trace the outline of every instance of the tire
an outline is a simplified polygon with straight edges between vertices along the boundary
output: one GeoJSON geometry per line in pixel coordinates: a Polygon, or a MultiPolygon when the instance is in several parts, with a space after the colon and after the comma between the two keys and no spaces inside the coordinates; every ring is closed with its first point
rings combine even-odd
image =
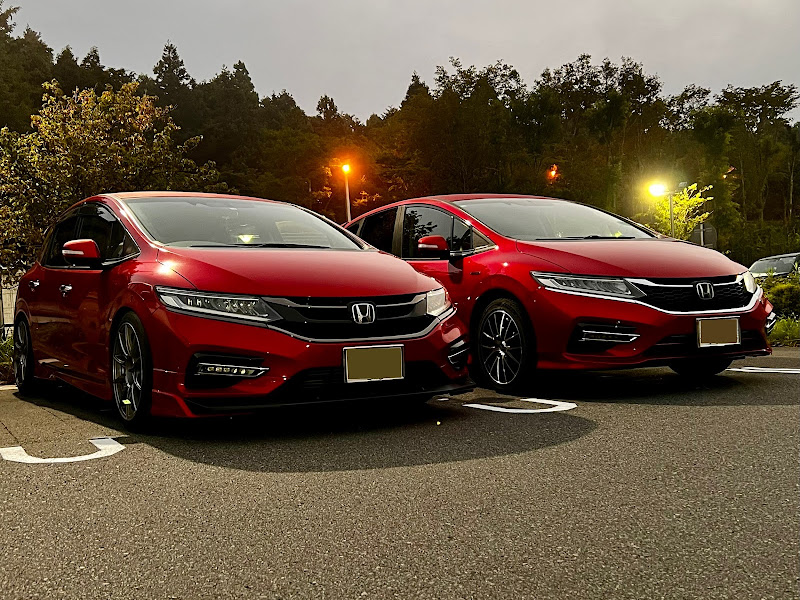
{"type": "Polygon", "coordinates": [[[37,381],[35,377],[35,367],[32,338],[27,319],[21,318],[17,323],[14,329],[13,364],[14,379],[20,393],[24,395],[30,394],[37,391],[37,381]]]}
{"type": "Polygon", "coordinates": [[[491,302],[484,310],[478,321],[476,330],[471,334],[474,360],[473,375],[480,385],[491,388],[502,393],[512,393],[519,390],[530,381],[536,368],[535,341],[533,330],[523,309],[517,301],[506,298],[500,298],[491,302]]]}
{"type": "Polygon", "coordinates": [[[112,333],[110,347],[112,397],[118,414],[126,428],[133,430],[139,428],[149,420],[152,397],[152,361],[148,339],[142,323],[135,313],[129,311],[118,323],[112,333]]]}
{"type": "Polygon", "coordinates": [[[702,358],[700,359],[686,359],[673,361],[669,366],[675,372],[685,377],[696,378],[704,378],[713,376],[722,372],[730,366],[733,360],[726,358],[702,358]]]}

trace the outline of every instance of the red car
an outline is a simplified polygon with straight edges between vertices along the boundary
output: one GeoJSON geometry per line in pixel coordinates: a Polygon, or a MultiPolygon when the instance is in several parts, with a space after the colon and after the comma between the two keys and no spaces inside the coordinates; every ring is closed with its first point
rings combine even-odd
{"type": "Polygon", "coordinates": [[[180,417],[250,411],[268,406],[366,398],[379,402],[387,397],[426,399],[438,394],[459,392],[473,387],[466,372],[468,349],[466,331],[442,286],[394,257],[375,251],[356,237],[311,211],[289,204],[244,197],[168,192],[104,194],[82,201],[66,211],[48,233],[40,259],[20,280],[15,315],[15,377],[21,391],[26,392],[37,378],[58,378],[96,396],[113,400],[123,420],[134,425],[149,414],[180,417]]]}
{"type": "Polygon", "coordinates": [[[736,358],[771,353],[765,330],[776,322],[771,306],[747,269],[715,251],[659,235],[635,223],[593,207],[554,198],[482,194],[427,197],[403,201],[374,210],[345,225],[347,229],[379,249],[405,259],[420,272],[439,280],[446,288],[471,332],[473,373],[480,382],[502,391],[516,389],[533,375],[535,369],[598,369],[667,364],[679,373],[696,376],[720,373],[736,358]]]}

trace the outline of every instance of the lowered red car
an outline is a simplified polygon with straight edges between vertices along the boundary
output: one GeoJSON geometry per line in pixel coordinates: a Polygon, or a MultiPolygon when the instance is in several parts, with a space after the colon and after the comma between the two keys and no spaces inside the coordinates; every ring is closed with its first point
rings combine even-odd
{"type": "Polygon", "coordinates": [[[315,213],[290,204],[243,197],[167,192],[105,194],[78,203],[63,214],[48,232],[41,257],[20,281],[15,314],[15,377],[21,391],[26,391],[40,378],[58,378],[99,397],[113,400],[123,420],[134,425],[149,414],[180,417],[248,411],[269,406],[367,398],[378,402],[389,397],[422,399],[472,388],[465,369],[468,352],[466,332],[441,285],[391,256],[379,252],[315,213]]]}
{"type": "Polygon", "coordinates": [[[483,194],[429,197],[404,201],[377,209],[347,224],[346,228],[377,248],[407,260],[417,270],[438,280],[445,286],[471,332],[474,373],[480,381],[502,391],[514,389],[531,377],[535,369],[598,369],[667,364],[680,373],[698,376],[721,372],[736,358],[771,353],[765,334],[775,321],[771,306],[747,269],[717,252],[673,239],[666,239],[633,222],[589,206],[551,198],[483,194]]]}

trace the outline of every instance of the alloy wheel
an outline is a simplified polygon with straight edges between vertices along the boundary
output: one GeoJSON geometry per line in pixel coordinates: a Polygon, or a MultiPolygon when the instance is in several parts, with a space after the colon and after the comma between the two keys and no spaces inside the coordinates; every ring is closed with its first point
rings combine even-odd
{"type": "Polygon", "coordinates": [[[30,367],[29,360],[29,337],[26,323],[23,320],[18,323],[14,330],[14,355],[13,366],[15,381],[18,387],[24,386],[29,377],[29,371],[30,367]]]}
{"type": "Polygon", "coordinates": [[[515,319],[505,310],[497,309],[490,313],[483,321],[479,342],[481,359],[484,372],[488,375],[493,382],[500,385],[507,385],[514,381],[519,374],[523,361],[523,349],[519,326],[515,319]]]}
{"type": "Polygon", "coordinates": [[[134,327],[130,322],[123,322],[118,329],[115,337],[112,355],[112,368],[114,399],[118,410],[123,419],[130,421],[134,419],[141,405],[144,368],[141,343],[134,327]]]}

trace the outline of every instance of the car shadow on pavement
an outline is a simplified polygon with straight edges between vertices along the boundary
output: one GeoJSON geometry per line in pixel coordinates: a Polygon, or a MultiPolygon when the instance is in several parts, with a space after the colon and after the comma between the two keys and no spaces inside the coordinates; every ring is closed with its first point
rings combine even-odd
{"type": "Polygon", "coordinates": [[[593,372],[540,372],[530,387],[526,390],[528,397],[544,399],[578,402],[593,402],[635,404],[701,406],[739,406],[800,405],[800,398],[796,392],[797,375],[766,373],[743,373],[726,371],[718,375],[701,379],[694,379],[681,376],[666,368],[643,368],[645,369],[593,372]]]}
{"type": "Polygon", "coordinates": [[[516,454],[570,442],[588,434],[597,427],[593,421],[565,412],[528,415],[509,415],[463,408],[461,399],[433,400],[426,404],[395,403],[379,406],[364,402],[274,408],[255,415],[197,419],[154,419],[144,432],[126,433],[108,404],[64,385],[36,397],[18,397],[22,400],[120,431],[126,445],[144,444],[180,458],[204,464],[250,471],[275,472],[316,472],[362,470],[444,463],[516,454]]]}

